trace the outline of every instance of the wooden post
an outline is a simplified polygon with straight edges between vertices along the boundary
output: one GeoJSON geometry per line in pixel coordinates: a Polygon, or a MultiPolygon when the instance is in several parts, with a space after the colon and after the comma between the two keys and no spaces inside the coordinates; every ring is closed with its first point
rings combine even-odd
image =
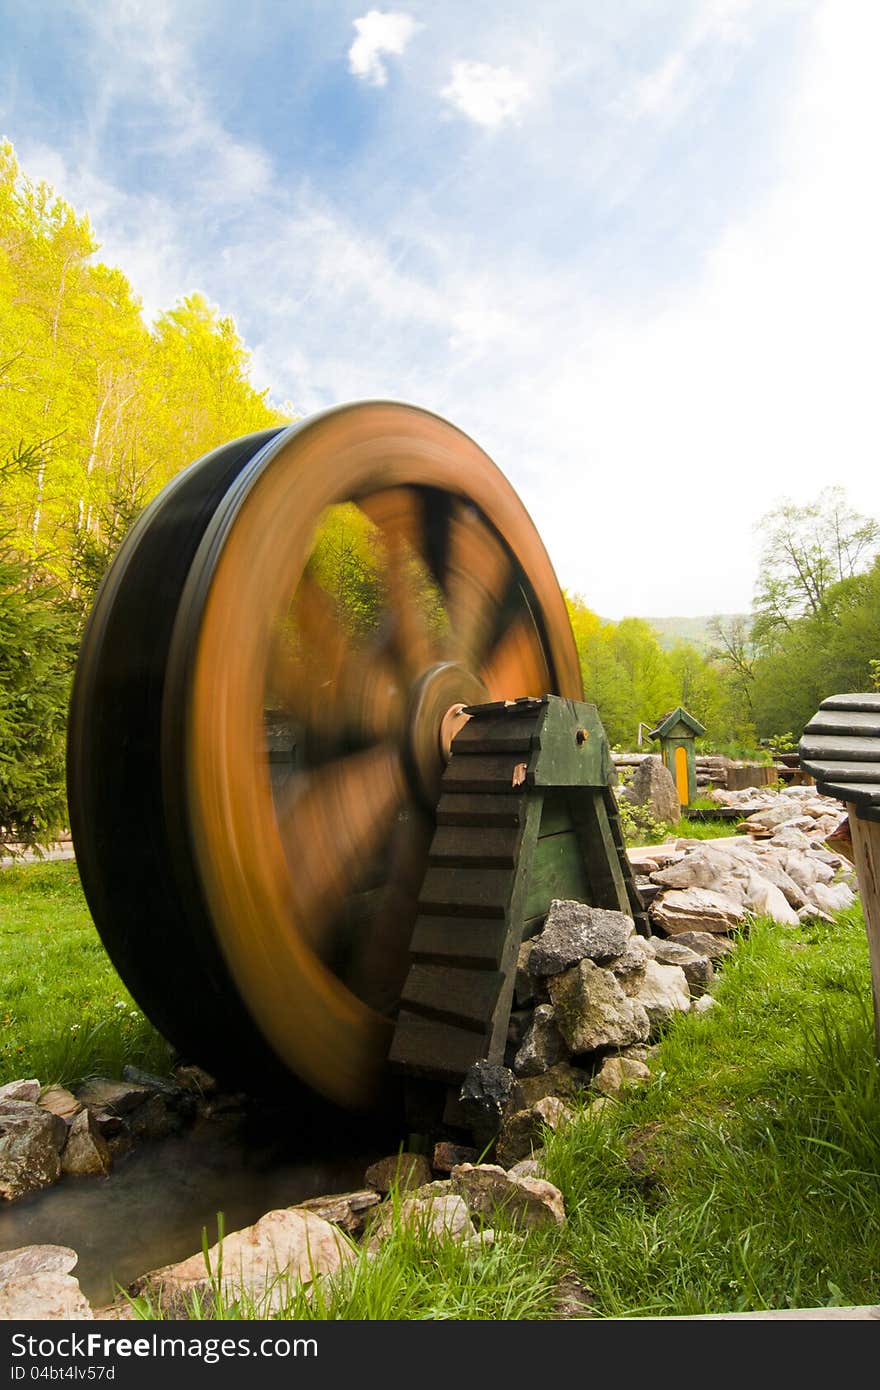
{"type": "Polygon", "coordinates": [[[880,1056],[880,821],[859,818],[857,806],[847,802],[847,808],[854,854],[854,859],[863,909],[869,950],[874,1010],[876,1050],[880,1056]]]}

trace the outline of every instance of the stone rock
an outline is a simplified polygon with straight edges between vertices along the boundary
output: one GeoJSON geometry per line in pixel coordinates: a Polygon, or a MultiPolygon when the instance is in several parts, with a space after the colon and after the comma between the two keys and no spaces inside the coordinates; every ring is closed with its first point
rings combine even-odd
{"type": "Polygon", "coordinates": [[[729,932],[737,927],[741,919],[741,908],[729,898],[711,890],[695,887],[682,890],[671,890],[663,894],[651,905],[650,912],[651,919],[666,935],[676,935],[682,931],[711,932],[729,932]]]}
{"type": "Polygon", "coordinates": [[[655,960],[649,960],[646,964],[645,978],[634,1001],[642,1007],[650,1020],[652,1031],[668,1023],[676,1012],[686,1012],[690,1010],[691,998],[687,980],[683,971],[679,966],[662,964],[655,960]]]}
{"type": "Polygon", "coordinates": [[[473,1232],[469,1209],[461,1194],[451,1190],[451,1184],[442,1184],[446,1191],[436,1193],[414,1194],[402,1201],[397,1209],[391,1204],[384,1204],[369,1227],[368,1250],[376,1251],[394,1231],[396,1223],[413,1230],[425,1238],[438,1239],[469,1239],[473,1232]]]}
{"type": "Polygon", "coordinates": [[[704,992],[715,976],[711,961],[707,955],[703,955],[680,943],[680,937],[663,940],[657,938],[654,947],[654,959],[660,964],[677,965],[684,971],[692,996],[704,992]]]}
{"type": "Polygon", "coordinates": [[[608,1056],[594,1076],[593,1087],[604,1095],[612,1098],[616,1097],[624,1086],[645,1081],[650,1079],[650,1072],[645,1063],[626,1056],[608,1056]]]}
{"type": "Polygon", "coordinates": [[[711,994],[705,994],[694,1001],[692,1005],[692,1012],[699,1014],[704,1014],[710,1012],[718,1003],[717,999],[711,994]]]}
{"type": "Polygon", "coordinates": [[[805,851],[811,849],[811,841],[803,832],[790,825],[784,825],[772,835],[771,843],[775,846],[787,849],[805,851]]]}
{"type": "Polygon", "coordinates": [[[459,1097],[460,1106],[478,1147],[482,1149],[495,1138],[500,1129],[503,1117],[509,1106],[515,1081],[514,1073],[508,1068],[482,1060],[473,1064],[465,1075],[459,1097]]]}
{"type": "Polygon", "coordinates": [[[692,887],[714,888],[722,876],[729,874],[735,866],[734,854],[702,843],[674,864],[651,874],[652,881],[666,888],[682,889],[692,887]]]}
{"type": "Polygon", "coordinates": [[[827,924],[833,924],[834,918],[822,910],[811,903],[809,903],[798,912],[798,918],[801,923],[818,921],[827,924]]]}
{"type": "Polygon", "coordinates": [[[625,994],[629,996],[636,994],[644,977],[646,960],[652,955],[647,941],[642,937],[633,935],[628,942],[625,952],[607,967],[620,984],[625,994]]]}
{"type": "Polygon", "coordinates": [[[805,905],[806,900],[803,891],[796,881],[788,874],[777,857],[776,853],[766,853],[757,857],[758,867],[757,871],[761,877],[781,891],[786,901],[795,912],[805,905]]]}
{"type": "Polygon", "coordinates": [[[137,1141],[158,1139],[166,1136],[174,1128],[164,1097],[155,1093],[149,1095],[148,1099],[130,1114],[127,1121],[131,1137],[137,1141]]]}
{"type": "Polygon", "coordinates": [[[82,1109],[73,1118],[61,1156],[62,1172],[69,1175],[106,1175],[110,1170],[112,1161],[109,1149],[88,1109],[82,1109]]]}
{"type": "Polygon", "coordinates": [[[554,1096],[564,1100],[577,1100],[581,1098],[589,1086],[589,1078],[585,1072],[564,1061],[537,1076],[518,1078],[512,1092],[510,1105],[511,1111],[530,1109],[542,1099],[549,1096],[554,1096]]]}
{"type": "Polygon", "coordinates": [[[576,901],[553,899],[542,933],[534,939],[528,959],[528,972],[535,977],[556,976],[585,958],[598,962],[606,962],[622,955],[634,930],[633,920],[624,913],[594,908],[576,901]]]}
{"type": "Polygon", "coordinates": [[[218,1089],[218,1084],[215,1078],[199,1066],[191,1064],[179,1066],[174,1069],[173,1075],[181,1087],[199,1097],[207,1097],[216,1093],[218,1089]]]}
{"type": "Polygon", "coordinates": [[[623,789],[621,795],[633,804],[647,807],[656,820],[663,822],[677,823],[681,816],[681,807],[674,779],[658,755],[650,755],[641,762],[628,786],[623,789]]]}
{"type": "Polygon", "coordinates": [[[544,1179],[546,1175],[545,1165],[541,1156],[542,1150],[532,1151],[531,1156],[523,1159],[512,1165],[507,1171],[511,1177],[520,1178],[531,1178],[544,1179]]]}
{"type": "MultiPolygon", "coordinates": [[[[251,1226],[227,1235],[222,1242],[222,1285],[227,1298],[234,1299],[242,1292],[254,1300],[260,1313],[267,1315],[279,1311],[287,1300],[289,1280],[307,1285],[320,1275],[333,1273],[356,1258],[354,1248],[336,1227],[313,1213],[299,1208],[270,1211],[251,1226]]],[[[164,1306],[179,1307],[185,1294],[211,1295],[212,1283],[202,1251],[181,1262],[152,1271],[136,1281],[131,1292],[146,1292],[164,1306]]],[[[219,1242],[206,1253],[215,1279],[221,1264],[221,1247],[219,1242]]]]}
{"type": "Polygon", "coordinates": [[[714,962],[720,960],[735,950],[735,943],[726,938],[716,934],[694,931],[679,932],[674,938],[674,942],[690,949],[714,962]]]}
{"type": "Polygon", "coordinates": [[[774,830],[786,823],[798,817],[801,813],[801,808],[795,803],[785,798],[777,798],[773,804],[747,817],[745,822],[749,826],[757,826],[763,829],[774,830]]]}
{"type": "Polygon", "coordinates": [[[41,1088],[40,1082],[35,1079],[23,1079],[10,1082],[0,1086],[0,1100],[17,1100],[32,1103],[36,1103],[39,1099],[41,1088]]]}
{"type": "Polygon", "coordinates": [[[13,1281],[36,1274],[44,1273],[69,1274],[76,1265],[78,1257],[76,1251],[68,1247],[45,1244],[26,1246],[0,1252],[0,1286],[13,1281]]]}
{"type": "Polygon", "coordinates": [[[514,991],[515,1002],[521,1007],[531,1004],[536,1000],[536,982],[528,972],[528,963],[533,944],[533,939],[521,942],[518,952],[514,991]]]}
{"type": "Polygon", "coordinates": [[[125,1065],[122,1072],[123,1079],[136,1085],[145,1087],[161,1095],[168,1103],[173,1104],[178,1102],[184,1089],[180,1082],[166,1077],[161,1077],[131,1065],[125,1065]]]}
{"type": "Polygon", "coordinates": [[[308,1212],[339,1228],[352,1237],[357,1237],[363,1232],[370,1211],[381,1202],[381,1196],[375,1189],[369,1188],[356,1191],[312,1198],[297,1204],[297,1209],[308,1212]]]}
{"type": "Polygon", "coordinates": [[[534,1011],[531,1024],[513,1061],[513,1071],[518,1076],[534,1076],[546,1071],[566,1057],[565,1043],[554,1021],[554,1010],[552,1005],[538,1005],[534,1011]]]}
{"type": "Polygon", "coordinates": [[[532,1154],[534,1150],[542,1147],[546,1128],[555,1131],[571,1118],[572,1112],[558,1097],[545,1097],[529,1109],[520,1110],[507,1117],[495,1145],[494,1156],[499,1164],[506,1169],[532,1154]]]}
{"type": "Polygon", "coordinates": [[[119,1116],[126,1115],[151,1098],[150,1088],[129,1082],[114,1081],[106,1078],[92,1078],[76,1089],[76,1095],[82,1104],[100,1112],[107,1112],[119,1116]]]}
{"type": "Polygon", "coordinates": [[[586,1120],[595,1123],[605,1123],[613,1119],[618,1108],[615,1099],[609,1096],[599,1096],[584,1109],[580,1117],[582,1121],[586,1120]]]}
{"type": "Polygon", "coordinates": [[[478,1156],[478,1151],[468,1146],[456,1144],[448,1141],[440,1141],[434,1145],[432,1166],[435,1171],[448,1173],[454,1167],[461,1163],[474,1161],[478,1156]]]}
{"type": "Polygon", "coordinates": [[[834,876],[834,869],[823,861],[815,851],[805,852],[795,849],[790,849],[780,853],[785,869],[791,879],[795,882],[808,897],[808,890],[817,882],[830,883],[834,876]]]}
{"type": "Polygon", "coordinates": [[[614,976],[585,958],[571,969],[551,978],[549,987],[556,1014],[556,1024],[570,1049],[575,1054],[592,1052],[598,1048],[623,1046],[647,1040],[650,1034],[650,1020],[644,1008],[637,1000],[628,998],[614,976]]]}
{"type": "Polygon", "coordinates": [[[61,1085],[53,1085],[46,1088],[40,1097],[38,1103],[40,1107],[60,1117],[69,1123],[83,1108],[82,1104],[71,1092],[61,1085]]]}
{"type": "Polygon", "coordinates": [[[61,1175],[60,1151],[67,1137],[67,1125],[61,1118],[29,1102],[14,1100],[0,1101],[0,1198],[14,1199],[54,1183],[61,1175]]]}
{"type": "Polygon", "coordinates": [[[506,1219],[526,1229],[537,1229],[562,1225],[565,1221],[564,1202],[560,1190],[545,1180],[530,1178],[515,1178],[498,1164],[475,1165],[465,1164],[452,1170],[451,1181],[453,1190],[463,1197],[471,1213],[490,1218],[501,1211],[506,1219]]]}
{"type": "Polygon", "coordinates": [[[394,1187],[401,1192],[409,1192],[429,1182],[432,1176],[430,1163],[423,1154],[403,1152],[388,1156],[372,1164],[366,1171],[364,1177],[366,1184],[381,1193],[386,1194],[394,1187]]]}
{"type": "Polygon", "coordinates": [[[833,914],[851,906],[855,901],[855,896],[851,890],[845,883],[827,884],[816,882],[809,890],[809,897],[816,906],[826,913],[833,914]]]}
{"type": "Polygon", "coordinates": [[[789,904],[781,890],[761,875],[751,874],[748,879],[746,887],[745,906],[754,914],[768,917],[781,925],[792,926],[797,925],[799,920],[795,911],[789,904]]]}
{"type": "Polygon", "coordinates": [[[0,1321],[91,1320],[93,1315],[90,1305],[82,1293],[77,1279],[68,1274],[43,1271],[0,1285],[0,1321]]]}

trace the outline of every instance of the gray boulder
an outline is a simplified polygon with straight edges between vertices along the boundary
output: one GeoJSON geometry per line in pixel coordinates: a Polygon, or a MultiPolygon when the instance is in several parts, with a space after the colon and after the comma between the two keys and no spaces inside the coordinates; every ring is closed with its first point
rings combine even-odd
{"type": "Polygon", "coordinates": [[[64,1148],[61,1155],[62,1172],[71,1175],[106,1175],[110,1171],[112,1160],[107,1143],[103,1138],[89,1109],[82,1109],[72,1119],[64,1148]]]}
{"type": "Polygon", "coordinates": [[[644,1008],[637,1000],[629,998],[611,973],[585,958],[571,969],[550,979],[550,993],[556,1012],[556,1024],[571,1051],[576,1054],[591,1052],[599,1048],[618,1047],[647,1040],[650,1034],[650,1020],[644,1008]]]}
{"type": "Polygon", "coordinates": [[[40,1189],[57,1181],[61,1173],[60,1151],[67,1138],[67,1126],[64,1120],[32,1103],[18,1100],[0,1101],[0,1198],[13,1199],[40,1189]]]}
{"type": "Polygon", "coordinates": [[[641,762],[628,786],[619,794],[632,804],[646,807],[657,821],[677,823],[681,816],[681,807],[674,779],[658,755],[650,755],[641,762]]]}
{"type": "Polygon", "coordinates": [[[452,1190],[462,1196],[471,1213],[491,1218],[500,1210],[505,1217],[525,1229],[538,1229],[562,1225],[566,1221],[563,1198],[559,1189],[545,1180],[533,1178],[516,1178],[498,1165],[476,1165],[464,1164],[452,1170],[451,1177],[452,1190]]]}
{"type": "Polygon", "coordinates": [[[533,977],[556,976],[584,958],[605,963],[622,955],[634,930],[633,919],[621,912],[594,908],[578,901],[553,899],[542,933],[534,939],[526,967],[533,977]]]}
{"type": "Polygon", "coordinates": [[[653,1031],[669,1022],[676,1012],[688,1012],[691,1005],[690,989],[683,971],[679,966],[661,964],[654,960],[648,960],[646,967],[645,978],[633,1002],[641,1005],[650,1020],[653,1031]]]}
{"type": "Polygon", "coordinates": [[[681,943],[679,937],[666,940],[657,939],[654,948],[654,959],[661,964],[678,966],[684,972],[692,995],[702,994],[715,977],[712,963],[707,955],[702,955],[681,943]]]}
{"type": "Polygon", "coordinates": [[[517,1077],[538,1075],[564,1059],[566,1055],[566,1045],[555,1023],[555,1015],[552,1005],[538,1005],[534,1011],[531,1023],[513,1061],[513,1070],[517,1077]]]}

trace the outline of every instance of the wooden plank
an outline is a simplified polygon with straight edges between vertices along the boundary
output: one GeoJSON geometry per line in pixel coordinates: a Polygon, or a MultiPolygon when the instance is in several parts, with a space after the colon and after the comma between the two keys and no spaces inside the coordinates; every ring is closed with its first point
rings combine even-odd
{"type": "Polygon", "coordinates": [[[399,1014],[388,1058],[390,1068],[404,1070],[409,1075],[458,1084],[471,1065],[485,1055],[486,1035],[405,1011],[399,1014]]]}
{"type": "Polygon", "coordinates": [[[880,1057],[880,822],[869,822],[858,816],[856,807],[850,802],[847,807],[854,852],[854,859],[868,940],[875,1022],[875,1048],[880,1057]]]}
{"type": "Polygon", "coordinates": [[[840,709],[853,711],[874,712],[880,717],[880,692],[861,692],[853,694],[840,694],[828,697],[820,705],[821,710],[831,710],[840,709]]]}
{"type": "Polygon", "coordinates": [[[520,838],[520,827],[481,827],[440,825],[435,832],[430,848],[428,862],[433,865],[443,863],[465,867],[513,867],[520,838]]]}
{"type": "Polygon", "coordinates": [[[422,963],[412,965],[403,987],[401,1003],[405,1010],[456,1024],[483,1033],[492,1016],[503,977],[499,972],[422,963]]]}
{"type": "Polygon", "coordinates": [[[848,737],[877,735],[880,724],[880,713],[839,709],[821,709],[804,728],[804,735],[829,734],[848,737]]]}
{"type": "Polygon", "coordinates": [[[411,953],[416,960],[469,965],[479,968],[497,968],[500,964],[507,928],[504,919],[459,918],[427,915],[418,917],[413,930],[411,953]]]}
{"type": "Polygon", "coordinates": [[[426,872],[419,899],[419,912],[456,916],[472,916],[503,917],[510,898],[513,876],[511,871],[498,869],[453,869],[438,867],[429,867],[426,872]]]}
{"type": "Polygon", "coordinates": [[[844,801],[856,802],[859,806],[867,806],[880,805],[880,786],[875,784],[859,783],[840,783],[836,781],[823,781],[817,778],[818,789],[821,794],[844,801]]]}
{"type": "Polygon", "coordinates": [[[487,1035],[484,1054],[490,1062],[499,1064],[503,1062],[506,1047],[510,1013],[512,1007],[518,955],[526,913],[525,909],[541,817],[543,799],[540,793],[533,793],[528,797],[521,849],[514,877],[507,921],[508,929],[503,949],[500,969],[503,976],[503,983],[499,990],[490,1030],[487,1035]]]}
{"type": "Polygon", "coordinates": [[[452,752],[478,753],[483,752],[490,753],[523,752],[528,753],[531,749],[537,721],[536,714],[525,716],[507,717],[501,715],[490,718],[471,718],[455,738],[452,752]]]}
{"type": "Polygon", "coordinates": [[[569,797],[567,791],[555,791],[551,789],[545,792],[539,834],[539,838],[569,830],[574,826],[569,802],[569,797]]]}
{"type": "Polygon", "coordinates": [[[631,914],[631,903],[621,863],[621,845],[619,823],[615,826],[610,820],[603,790],[597,790],[573,799],[573,812],[578,829],[590,888],[590,900],[594,905],[631,914]]]}
{"type": "Polygon", "coordinates": [[[880,740],[871,738],[857,738],[837,737],[830,735],[817,734],[802,736],[799,747],[799,755],[802,762],[808,760],[817,762],[854,760],[880,762],[880,740]]]}
{"type": "Polygon", "coordinates": [[[444,790],[439,798],[436,819],[438,825],[499,826],[521,825],[524,804],[521,798],[483,793],[449,793],[444,790]]]}
{"type": "Polygon", "coordinates": [[[549,702],[538,736],[540,746],[533,759],[530,769],[530,784],[545,787],[577,787],[605,785],[608,781],[610,758],[606,741],[595,705],[555,698],[549,702]]]}
{"type": "Polygon", "coordinates": [[[443,776],[443,791],[491,792],[498,794],[514,794],[521,791],[521,784],[514,785],[514,771],[528,759],[515,754],[492,755],[488,754],[469,754],[453,753],[443,776]]]}
{"type": "MultiPolygon", "coordinates": [[[[810,758],[803,762],[817,782],[833,782],[837,785],[869,783],[880,783],[880,761],[844,762],[810,758]]],[[[880,738],[875,741],[880,746],[880,738]]]]}
{"type": "Polygon", "coordinates": [[[566,832],[539,838],[533,860],[529,889],[524,911],[525,919],[547,912],[552,898],[591,901],[590,886],[585,868],[579,835],[574,828],[566,832]]]}

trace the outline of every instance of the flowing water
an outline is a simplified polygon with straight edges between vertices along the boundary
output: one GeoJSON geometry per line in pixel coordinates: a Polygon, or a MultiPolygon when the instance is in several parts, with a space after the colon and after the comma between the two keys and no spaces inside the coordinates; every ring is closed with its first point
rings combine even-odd
{"type": "Polygon", "coordinates": [[[399,1139],[390,1137],[383,1148],[373,1134],[365,1141],[352,1121],[352,1131],[293,1137],[273,1115],[238,1115],[202,1121],[184,1134],[145,1144],[122,1160],[107,1178],[63,1178],[59,1184],[0,1208],[0,1250],[47,1242],[72,1247],[80,1257],[74,1272],[93,1307],[112,1302],[119,1289],[147,1270],[188,1257],[201,1249],[203,1228],[211,1245],[216,1241],[218,1211],[227,1233],[251,1224],[267,1211],[296,1204],[308,1198],[362,1187],[365,1167],[380,1155],[397,1151],[399,1139]]]}

